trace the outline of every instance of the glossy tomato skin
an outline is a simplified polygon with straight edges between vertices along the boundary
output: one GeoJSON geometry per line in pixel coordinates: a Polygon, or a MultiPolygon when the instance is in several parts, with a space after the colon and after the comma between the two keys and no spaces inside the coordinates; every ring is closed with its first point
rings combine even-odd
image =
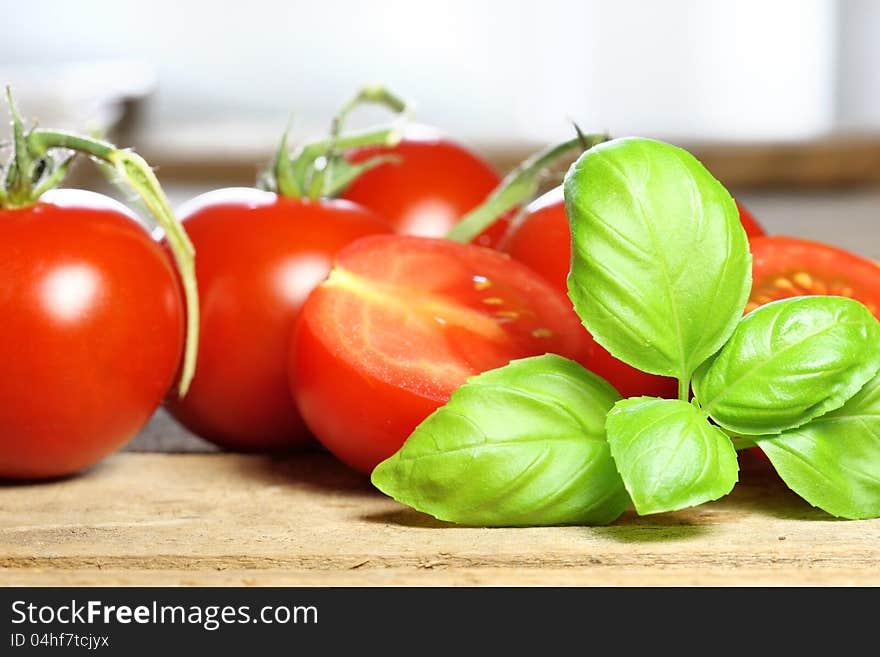
{"type": "MultiPolygon", "coordinates": [[[[571,260],[570,231],[563,198],[562,187],[558,187],[536,200],[510,228],[500,248],[541,275],[563,294],[567,294],[567,279],[571,260]]],[[[589,369],[609,381],[624,397],[649,396],[674,398],[678,395],[677,380],[645,373],[617,359],[597,343],[593,357],[587,365],[589,369]]],[[[570,312],[577,317],[569,302],[570,312]]]]}
{"type": "Polygon", "coordinates": [[[4,318],[0,336],[0,361],[4,370],[0,382],[0,478],[33,479],[66,475],[88,467],[126,443],[149,418],[173,382],[180,361],[184,334],[183,307],[173,266],[163,250],[123,206],[97,194],[76,190],[57,190],[45,194],[37,205],[25,209],[0,210],[0,312],[4,318]]]}
{"type": "Polygon", "coordinates": [[[752,240],[750,244],[753,260],[753,279],[752,292],[746,307],[746,313],[772,301],[795,296],[810,295],[833,295],[851,297],[861,302],[880,320],[880,265],[873,261],[835,246],[810,240],[781,236],[769,236],[752,240]]]}
{"type": "Polygon", "coordinates": [[[180,209],[179,215],[196,249],[196,273],[200,294],[200,341],[195,376],[188,393],[182,400],[170,395],[167,405],[172,414],[192,431],[224,448],[247,451],[303,448],[313,443],[290,397],[287,379],[287,356],[293,324],[307,295],[328,273],[336,251],[362,236],[388,231],[387,224],[366,209],[346,201],[315,201],[282,198],[272,193],[248,188],[232,188],[203,194],[180,209]]]}
{"type": "MultiPolygon", "coordinates": [[[[445,137],[435,129],[416,125],[396,147],[371,147],[355,150],[348,156],[351,161],[358,162],[384,153],[398,157],[399,161],[385,163],[361,175],[344,193],[343,197],[371,209],[390,222],[394,231],[403,234],[431,237],[443,237],[466,214],[484,201],[501,181],[500,176],[486,161],[464,147],[445,137]]],[[[474,239],[474,243],[484,246],[495,246],[506,230],[506,219],[502,218],[474,239]]]]}
{"type": "Polygon", "coordinates": [[[326,448],[351,467],[366,473],[398,449],[414,428],[472,375],[507,364],[510,360],[550,352],[588,363],[594,343],[567,306],[567,300],[531,270],[498,251],[444,240],[402,236],[380,236],[361,239],[339,253],[331,276],[309,296],[297,324],[290,351],[291,390],[310,429],[326,448]]]}

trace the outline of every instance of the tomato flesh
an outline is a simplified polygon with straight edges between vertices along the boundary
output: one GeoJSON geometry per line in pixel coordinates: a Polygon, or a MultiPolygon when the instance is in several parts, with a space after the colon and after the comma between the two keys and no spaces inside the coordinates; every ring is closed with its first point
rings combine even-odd
{"type": "Polygon", "coordinates": [[[164,251],[123,206],[97,194],[76,190],[58,190],[45,194],[39,203],[26,209],[0,210],[0,311],[4,320],[0,335],[0,362],[4,363],[0,386],[0,477],[18,479],[48,478],[69,474],[90,466],[128,441],[148,420],[174,380],[183,347],[184,313],[175,271],[164,251]]]}
{"type": "Polygon", "coordinates": [[[753,283],[751,295],[746,307],[746,313],[772,301],[795,296],[812,295],[832,295],[853,298],[863,303],[876,317],[880,318],[880,266],[875,262],[834,246],[814,241],[781,236],[760,237],[750,242],[753,259],[753,283]]]}
{"type": "MultiPolygon", "coordinates": [[[[417,133],[412,132],[395,147],[368,147],[353,151],[348,157],[352,162],[360,162],[378,155],[395,155],[400,161],[383,163],[359,176],[345,192],[343,197],[371,209],[390,222],[395,233],[442,238],[466,214],[484,201],[502,179],[489,164],[472,152],[429,128],[416,125],[417,133]]],[[[484,246],[494,246],[502,237],[506,228],[506,219],[501,219],[474,239],[474,243],[484,246]]]]}
{"type": "Polygon", "coordinates": [[[340,459],[364,473],[397,450],[415,427],[472,375],[507,364],[510,360],[550,352],[588,363],[594,343],[568,308],[567,299],[523,265],[496,251],[444,240],[402,236],[379,236],[361,239],[339,253],[330,277],[309,296],[295,331],[290,357],[291,389],[304,419],[317,438],[340,459]]]}
{"type": "Polygon", "coordinates": [[[312,201],[284,198],[254,189],[230,189],[214,191],[193,200],[179,212],[196,250],[196,274],[200,292],[200,341],[195,376],[187,396],[182,399],[171,396],[166,404],[174,416],[195,433],[223,447],[240,450],[272,450],[307,447],[313,443],[291,399],[287,382],[287,357],[290,335],[300,308],[311,290],[328,275],[336,251],[359,237],[389,230],[385,223],[368,210],[346,201],[312,201]]]}

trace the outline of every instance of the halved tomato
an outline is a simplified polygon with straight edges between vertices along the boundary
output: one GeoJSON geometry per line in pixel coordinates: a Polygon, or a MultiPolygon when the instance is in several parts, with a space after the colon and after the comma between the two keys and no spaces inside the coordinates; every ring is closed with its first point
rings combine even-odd
{"type": "Polygon", "coordinates": [[[403,236],[378,236],[360,239],[339,253],[331,274],[307,299],[297,324],[290,356],[291,389],[301,414],[314,435],[336,456],[359,471],[367,472],[398,449],[416,426],[472,375],[507,364],[510,360],[553,352],[587,364],[594,343],[570,308],[569,300],[524,265],[499,252],[485,248],[438,239],[403,236]]]}
{"type": "Polygon", "coordinates": [[[873,261],[840,248],[819,242],[783,236],[772,236],[753,239],[750,243],[753,259],[753,279],[752,292],[746,308],[747,313],[771,301],[795,296],[812,295],[833,295],[849,297],[862,302],[876,317],[880,318],[880,265],[873,261]]]}

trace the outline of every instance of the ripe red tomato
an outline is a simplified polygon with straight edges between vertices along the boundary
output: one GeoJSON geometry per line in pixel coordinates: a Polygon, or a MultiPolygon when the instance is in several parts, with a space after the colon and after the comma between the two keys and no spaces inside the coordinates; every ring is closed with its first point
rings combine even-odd
{"type": "MultiPolygon", "coordinates": [[[[513,224],[499,247],[540,274],[560,292],[567,294],[567,278],[570,266],[571,250],[570,230],[564,204],[562,188],[558,186],[530,204],[523,215],[513,224]]],[[[642,396],[676,397],[678,392],[676,379],[645,373],[615,358],[600,345],[596,343],[594,355],[587,367],[606,379],[625,397],[642,396]]],[[[577,318],[569,301],[568,308],[572,315],[577,318]]]]}
{"type": "Polygon", "coordinates": [[[835,295],[853,298],[863,303],[876,317],[880,318],[880,265],[873,261],[833,246],[815,241],[779,236],[755,238],[750,243],[753,259],[753,279],[752,292],[746,308],[746,312],[777,299],[806,295],[835,295]]]}
{"type": "Polygon", "coordinates": [[[569,307],[568,300],[532,271],[498,251],[445,240],[403,236],[377,236],[359,240],[339,253],[329,278],[315,289],[304,305],[292,343],[290,357],[291,389],[304,419],[317,438],[341,460],[366,474],[399,448],[415,427],[472,375],[507,364],[512,359],[554,352],[586,363],[592,351],[593,342],[569,307]]]}
{"type": "MultiPolygon", "coordinates": [[[[347,157],[355,163],[382,154],[399,155],[400,161],[384,163],[360,175],[342,196],[369,208],[390,222],[395,232],[428,237],[443,237],[466,214],[484,201],[502,179],[488,163],[462,146],[446,138],[434,129],[424,126],[415,126],[399,144],[393,147],[368,147],[355,150],[347,157]]],[[[494,246],[504,234],[506,225],[503,218],[474,239],[474,243],[484,246],[494,246]]]]}
{"type": "Polygon", "coordinates": [[[0,477],[20,479],[53,477],[72,473],[93,464],[128,441],[150,417],[172,383],[179,364],[184,337],[183,308],[174,268],[162,249],[123,206],[102,195],[76,190],[57,190],[46,193],[36,205],[22,209],[0,209],[0,311],[4,320],[0,335],[0,477]]]}
{"type": "Polygon", "coordinates": [[[350,242],[366,235],[388,231],[387,225],[368,210],[347,201],[315,201],[287,198],[251,188],[217,190],[196,198],[180,209],[179,215],[196,250],[196,273],[200,294],[200,340],[195,376],[185,398],[170,397],[167,404],[173,415],[194,432],[223,447],[245,451],[304,447],[312,442],[292,402],[287,383],[287,356],[291,331],[301,306],[312,289],[328,275],[335,252],[350,242]]]}

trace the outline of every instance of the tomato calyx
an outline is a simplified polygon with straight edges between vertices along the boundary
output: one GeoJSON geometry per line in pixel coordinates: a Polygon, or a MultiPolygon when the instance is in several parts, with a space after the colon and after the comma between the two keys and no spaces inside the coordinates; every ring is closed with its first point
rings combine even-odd
{"type": "Polygon", "coordinates": [[[576,124],[577,137],[549,147],[532,155],[521,163],[507,175],[485,201],[462,218],[447,234],[448,239],[464,243],[470,242],[490,226],[500,217],[512,209],[526,204],[535,198],[539,190],[542,178],[549,167],[577,148],[577,155],[611,138],[604,134],[584,134],[576,124]]]}
{"type": "Polygon", "coordinates": [[[65,176],[73,157],[70,153],[58,162],[47,153],[37,156],[32,151],[30,140],[35,130],[25,133],[23,122],[12,97],[10,89],[7,85],[6,94],[12,119],[13,133],[13,153],[0,190],[0,207],[14,209],[25,208],[34,205],[41,195],[61,182],[65,176]]]}
{"type": "Polygon", "coordinates": [[[313,200],[338,197],[362,173],[382,164],[399,160],[395,155],[379,155],[358,163],[350,163],[344,156],[346,150],[367,146],[377,146],[393,147],[402,140],[405,126],[411,114],[410,105],[404,100],[380,85],[368,85],[363,87],[341,107],[332,120],[329,137],[305,144],[291,154],[288,149],[288,129],[282,136],[274,162],[258,176],[258,187],[288,198],[309,198],[313,200]],[[367,104],[381,105],[395,114],[396,120],[389,126],[357,132],[343,133],[342,129],[350,113],[358,107],[367,104]]]}
{"type": "Polygon", "coordinates": [[[7,169],[4,183],[0,188],[0,207],[13,209],[26,208],[36,204],[42,195],[62,182],[72,161],[77,154],[86,154],[96,163],[111,171],[114,177],[136,194],[165,233],[183,285],[186,302],[187,318],[186,342],[183,365],[178,386],[180,395],[184,396],[194,375],[198,344],[199,308],[194,265],[194,248],[172,209],[153,171],[144,159],[131,150],[118,148],[108,142],[67,132],[34,128],[25,133],[22,120],[12,97],[11,90],[7,86],[6,94],[12,118],[14,139],[12,160],[7,169]],[[62,156],[57,160],[54,151],[62,151],[62,156]]]}

